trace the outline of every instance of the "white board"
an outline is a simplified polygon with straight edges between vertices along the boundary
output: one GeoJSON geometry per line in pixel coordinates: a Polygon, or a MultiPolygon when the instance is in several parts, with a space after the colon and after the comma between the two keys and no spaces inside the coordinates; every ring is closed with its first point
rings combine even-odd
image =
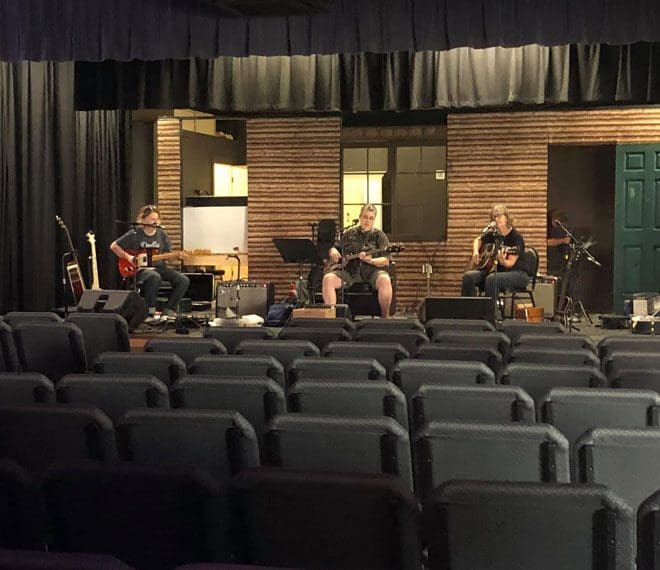
{"type": "Polygon", "coordinates": [[[208,249],[214,253],[231,252],[236,247],[243,252],[247,252],[247,206],[211,206],[207,207],[183,207],[183,246],[185,250],[202,249],[208,249]]]}

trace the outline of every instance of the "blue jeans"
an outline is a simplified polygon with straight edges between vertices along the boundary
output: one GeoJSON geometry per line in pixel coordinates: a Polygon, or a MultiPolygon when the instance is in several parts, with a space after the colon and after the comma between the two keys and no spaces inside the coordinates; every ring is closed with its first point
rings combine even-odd
{"type": "Polygon", "coordinates": [[[147,306],[151,309],[156,307],[157,293],[163,280],[172,283],[172,292],[165,308],[176,311],[179,302],[187,290],[189,285],[189,278],[178,271],[167,267],[157,267],[153,269],[144,269],[139,272],[137,276],[137,284],[142,292],[147,306]]]}
{"type": "Polygon", "coordinates": [[[488,273],[480,270],[471,270],[463,273],[462,286],[462,296],[474,296],[478,295],[477,288],[482,289],[486,297],[496,298],[498,293],[506,290],[521,289],[526,288],[530,278],[526,272],[520,270],[506,271],[497,273],[497,292],[495,289],[495,272],[488,273]]]}

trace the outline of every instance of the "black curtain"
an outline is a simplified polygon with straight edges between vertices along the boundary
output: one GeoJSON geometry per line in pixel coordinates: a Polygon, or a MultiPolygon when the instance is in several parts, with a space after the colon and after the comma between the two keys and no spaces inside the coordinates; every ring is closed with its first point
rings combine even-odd
{"type": "Polygon", "coordinates": [[[655,64],[660,60],[660,43],[639,43],[625,46],[583,45],[548,47],[533,45],[516,48],[459,49],[433,52],[315,56],[198,59],[150,62],[109,62],[76,64],[76,106],[81,109],[177,108],[186,107],[224,112],[397,111],[538,105],[647,104],[660,102],[660,75],[655,64]]]}
{"type": "MultiPolygon", "coordinates": [[[[102,260],[108,257],[103,250],[115,234],[114,217],[128,215],[128,163],[126,153],[129,124],[125,112],[107,111],[75,113],[73,101],[74,64],[38,63],[0,64],[0,231],[3,238],[0,248],[0,270],[2,274],[0,297],[0,311],[17,310],[47,310],[62,303],[60,259],[66,248],[64,233],[55,222],[55,215],[60,214],[69,229],[85,272],[89,248],[84,235],[90,229],[97,230],[102,260]]],[[[115,282],[114,272],[110,273],[108,261],[99,266],[102,284],[115,282]]]]}
{"type": "MultiPolygon", "coordinates": [[[[287,15],[276,0],[269,3],[274,16],[266,17],[229,17],[222,3],[205,0],[1,0],[0,5],[0,61],[54,61],[153,60],[172,59],[290,55],[379,53],[440,51],[463,47],[521,46],[535,44],[549,46],[588,43],[630,44],[639,41],[660,42],[660,5],[656,0],[332,0],[326,3],[326,9],[313,14],[287,15]]],[[[251,4],[264,8],[267,2],[231,3],[245,7],[251,4]]]]}

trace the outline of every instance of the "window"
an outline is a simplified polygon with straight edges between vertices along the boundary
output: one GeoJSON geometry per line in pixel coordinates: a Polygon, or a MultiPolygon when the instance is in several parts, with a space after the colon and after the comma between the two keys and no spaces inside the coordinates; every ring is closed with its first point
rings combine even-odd
{"type": "Polygon", "coordinates": [[[440,241],[446,239],[447,198],[446,177],[446,147],[439,144],[415,144],[407,141],[376,146],[344,146],[342,156],[342,220],[345,227],[359,217],[360,207],[367,201],[379,208],[375,226],[384,230],[394,241],[440,241]]]}

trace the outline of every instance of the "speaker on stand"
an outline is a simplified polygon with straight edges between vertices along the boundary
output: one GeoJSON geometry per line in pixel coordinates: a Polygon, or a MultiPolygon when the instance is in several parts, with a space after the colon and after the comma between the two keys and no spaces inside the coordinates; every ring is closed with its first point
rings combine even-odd
{"type": "Polygon", "coordinates": [[[148,313],[148,308],[144,300],[136,291],[130,290],[87,290],[83,292],[77,308],[77,312],[88,313],[113,313],[118,314],[126,320],[130,331],[134,331],[144,320],[148,313]]]}

